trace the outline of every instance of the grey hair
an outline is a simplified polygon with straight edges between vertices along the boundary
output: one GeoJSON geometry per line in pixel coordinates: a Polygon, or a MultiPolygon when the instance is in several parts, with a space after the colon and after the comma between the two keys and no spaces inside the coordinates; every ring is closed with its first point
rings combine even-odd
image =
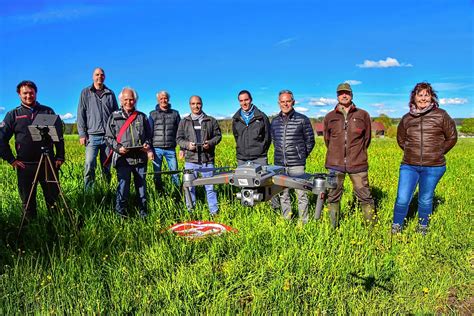
{"type": "Polygon", "coordinates": [[[294,100],[293,92],[290,90],[282,90],[279,92],[279,96],[281,96],[283,94],[287,94],[291,95],[292,100],[294,100]]]}
{"type": "Polygon", "coordinates": [[[165,94],[168,99],[170,99],[170,95],[167,91],[163,90],[158,92],[157,91],[156,96],[158,99],[159,95],[164,94],[165,94]]]}
{"type": "Polygon", "coordinates": [[[136,104],[138,101],[138,97],[139,99],[138,93],[135,91],[136,90],[128,86],[127,86],[123,88],[120,93],[118,97],[120,101],[122,99],[122,95],[125,90],[129,90],[132,91],[136,104]]]}

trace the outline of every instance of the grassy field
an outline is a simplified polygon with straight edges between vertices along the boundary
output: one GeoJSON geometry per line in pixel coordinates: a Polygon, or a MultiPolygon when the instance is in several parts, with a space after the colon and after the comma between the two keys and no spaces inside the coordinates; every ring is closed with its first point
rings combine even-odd
{"type": "MultiPolygon", "coordinates": [[[[448,156],[448,170],[436,189],[436,207],[429,234],[423,237],[415,231],[417,220],[411,219],[402,235],[393,236],[389,234],[398,178],[398,169],[402,154],[393,139],[375,139],[370,148],[370,181],[377,204],[379,222],[372,230],[364,226],[362,214],[352,196],[350,181],[346,181],[345,193],[342,203],[343,216],[340,228],[335,231],[331,229],[326,208],[321,221],[312,221],[304,226],[283,219],[264,203],[252,208],[243,208],[233,197],[231,187],[219,186],[220,215],[215,220],[238,229],[238,233],[197,241],[188,241],[162,231],[176,222],[209,218],[205,203],[199,204],[193,215],[186,212],[183,201],[175,201],[168,196],[157,196],[152,190],[152,177],[149,178],[149,216],[145,222],[135,215],[123,221],[113,213],[116,179],[109,187],[101,182],[94,192],[84,194],[82,178],[84,151],[78,144],[77,137],[67,136],[67,162],[62,169],[61,183],[74,217],[74,225],[70,224],[65,213],[49,214],[39,194],[39,218],[25,228],[17,241],[17,234],[22,212],[16,185],[16,174],[6,162],[0,163],[0,314],[90,314],[95,313],[220,314],[235,313],[276,314],[325,313],[331,314],[430,313],[473,313],[473,275],[474,260],[472,235],[474,171],[474,139],[461,139],[448,156]]],[[[235,145],[231,137],[225,136],[217,151],[217,165],[234,165],[235,145]]],[[[323,172],[325,149],[319,137],[307,167],[308,172],[323,172]]]]}

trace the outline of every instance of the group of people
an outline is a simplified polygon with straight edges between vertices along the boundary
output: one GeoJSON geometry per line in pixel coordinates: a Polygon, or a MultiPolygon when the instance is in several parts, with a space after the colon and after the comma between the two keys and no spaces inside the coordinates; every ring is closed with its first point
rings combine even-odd
{"type": "MultiPolygon", "coordinates": [[[[156,94],[157,106],[148,116],[137,110],[138,94],[133,88],[125,87],[120,93],[117,101],[114,92],[105,85],[105,71],[97,67],[93,73],[93,84],[82,90],[77,111],[77,125],[80,144],[85,147],[84,185],[87,190],[93,188],[98,155],[104,181],[111,181],[110,163],[115,167],[118,181],[115,211],[121,216],[127,216],[127,207],[132,173],[136,190],[140,216],[145,217],[147,213],[146,183],[147,161],[153,160],[155,190],[164,191],[160,172],[165,159],[169,170],[177,170],[176,148],[179,144],[178,157],[185,160],[185,169],[214,168],[216,147],[223,138],[217,120],[204,112],[202,97],[195,95],[189,98],[190,114],[182,119],[177,111],[171,107],[169,92],[161,91],[156,94]]],[[[419,204],[418,208],[420,231],[425,234],[432,210],[434,190],[446,169],[445,154],[455,145],[457,138],[455,123],[444,110],[440,109],[436,93],[428,82],[416,84],[411,94],[408,113],[403,117],[398,127],[397,140],[404,153],[399,175],[399,181],[392,228],[393,233],[401,232],[414,191],[419,185],[419,204]]],[[[266,114],[254,105],[251,93],[243,89],[237,96],[240,107],[232,117],[232,130],[236,145],[236,159],[238,165],[251,161],[263,165],[269,164],[267,154],[272,142],[274,146],[274,165],[283,166],[288,176],[299,176],[305,173],[306,162],[315,145],[315,138],[310,118],[294,110],[295,98],[290,90],[281,90],[278,97],[280,112],[270,121],[266,114]]],[[[331,224],[335,229],[339,224],[340,204],[346,173],[350,179],[367,223],[375,223],[377,219],[374,200],[369,186],[367,150],[371,141],[371,119],[368,113],[354,104],[352,89],[348,83],[340,83],[336,89],[338,104],[324,118],[324,141],[327,148],[325,167],[336,177],[337,187],[328,193],[328,205],[331,224]]],[[[27,128],[38,113],[55,114],[52,109],[36,101],[37,87],[32,81],[21,81],[16,88],[22,104],[7,113],[0,125],[0,156],[17,170],[19,194],[25,208],[41,152],[38,143],[33,142],[27,128]],[[16,158],[9,145],[9,141],[15,135],[16,158]]],[[[289,190],[285,189],[271,200],[272,208],[281,210],[283,218],[293,219],[289,190]]],[[[58,188],[40,175],[39,181],[42,187],[48,207],[53,207],[58,195],[58,188]]],[[[60,139],[48,152],[58,170],[65,159],[64,140],[60,139]]],[[[303,223],[308,222],[308,193],[297,189],[299,219],[303,223]]],[[[205,185],[210,214],[215,215],[219,210],[217,196],[212,185],[205,185]]],[[[24,211],[28,219],[36,216],[36,197],[24,211]]],[[[191,188],[190,200],[185,201],[189,209],[195,204],[195,190],[191,188]]],[[[172,182],[177,189],[180,185],[179,176],[173,175],[172,182]]],[[[212,177],[212,171],[201,171],[201,177],[212,177]]]]}

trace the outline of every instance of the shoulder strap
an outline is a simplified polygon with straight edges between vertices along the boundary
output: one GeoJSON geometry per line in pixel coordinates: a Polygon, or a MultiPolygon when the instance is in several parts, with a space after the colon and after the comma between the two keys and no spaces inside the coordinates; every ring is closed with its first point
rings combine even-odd
{"type": "MultiPolygon", "coordinates": [[[[118,134],[116,138],[117,142],[120,142],[122,137],[126,130],[136,118],[138,113],[139,112],[135,111],[128,117],[124,124],[120,129],[118,134]]],[[[113,152],[111,149],[106,159],[103,164],[104,167],[106,167],[110,164],[113,153],[113,152]]]]}

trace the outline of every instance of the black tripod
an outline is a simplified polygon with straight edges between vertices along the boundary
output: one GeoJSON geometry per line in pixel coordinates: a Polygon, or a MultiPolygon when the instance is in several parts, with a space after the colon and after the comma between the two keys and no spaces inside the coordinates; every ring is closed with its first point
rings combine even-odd
{"type": "Polygon", "coordinates": [[[70,219],[71,223],[73,223],[73,219],[71,211],[68,206],[66,202],[65,198],[60,186],[59,181],[50,157],[50,150],[52,142],[51,136],[49,134],[49,127],[35,127],[40,131],[41,139],[41,149],[42,153],[37,167],[30,192],[24,209],[23,214],[18,233],[19,237],[26,217],[27,211],[36,188],[39,180],[37,179],[42,169],[44,173],[44,178],[46,183],[54,183],[57,187],[62,201],[70,219]]]}

